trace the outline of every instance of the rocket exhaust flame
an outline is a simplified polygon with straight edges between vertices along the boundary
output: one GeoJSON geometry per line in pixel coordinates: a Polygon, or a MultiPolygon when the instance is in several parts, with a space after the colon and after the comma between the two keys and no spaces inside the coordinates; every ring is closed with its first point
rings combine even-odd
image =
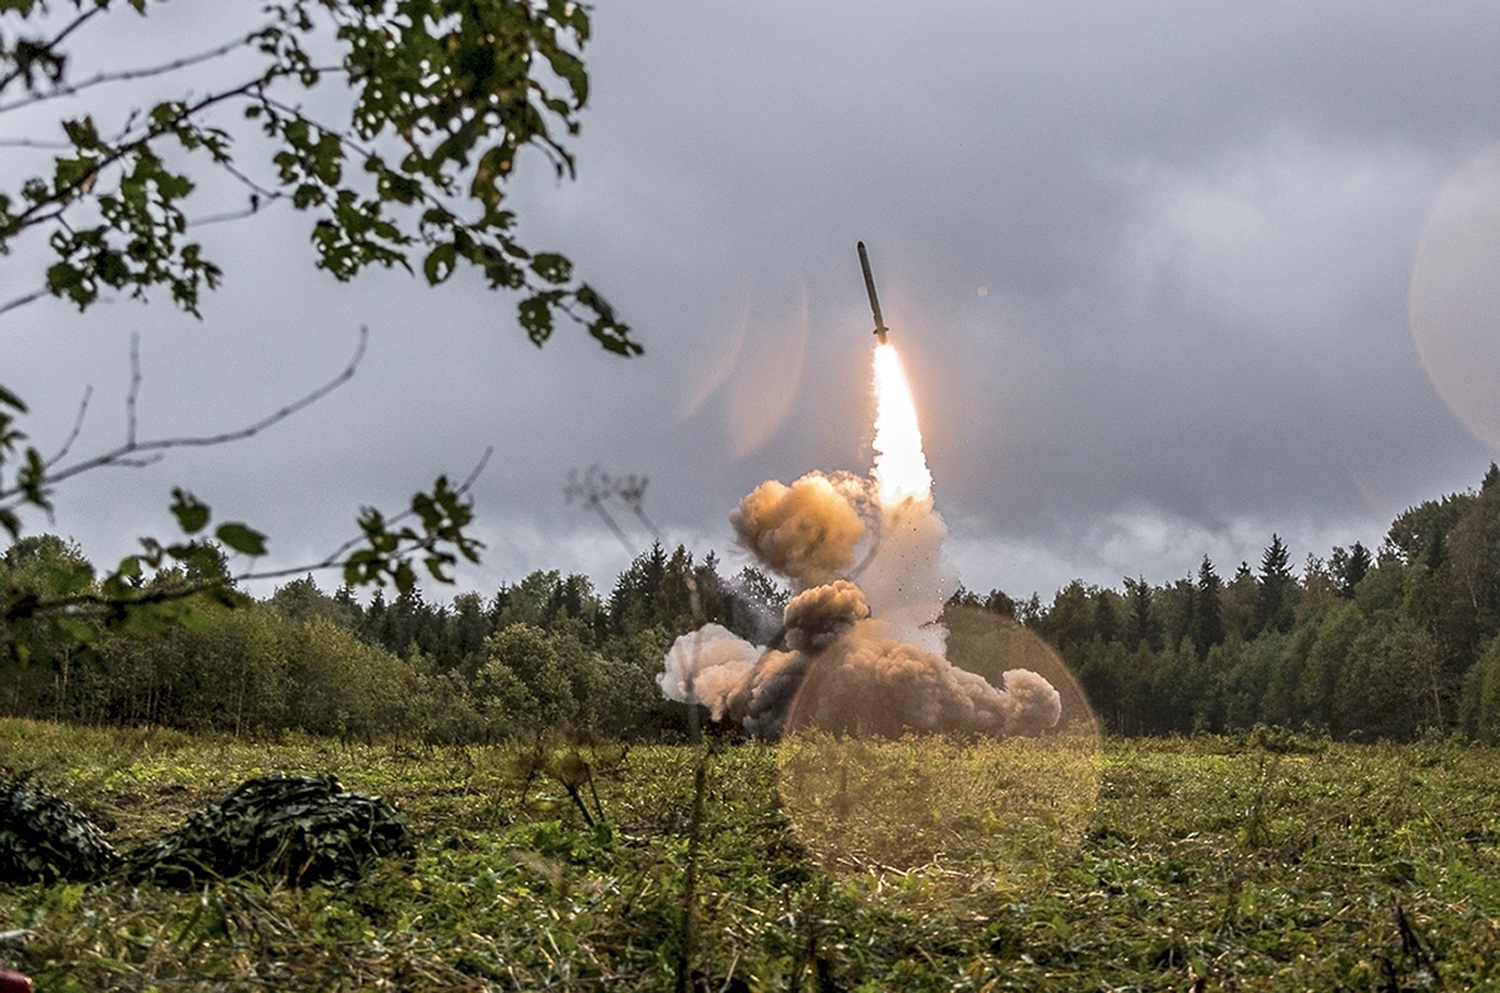
{"type": "Polygon", "coordinates": [[[874,442],[874,473],[882,504],[893,507],[909,497],[923,502],[931,496],[932,478],[926,463],[913,396],[894,346],[888,343],[876,345],[874,361],[875,389],[877,407],[874,442]]]}

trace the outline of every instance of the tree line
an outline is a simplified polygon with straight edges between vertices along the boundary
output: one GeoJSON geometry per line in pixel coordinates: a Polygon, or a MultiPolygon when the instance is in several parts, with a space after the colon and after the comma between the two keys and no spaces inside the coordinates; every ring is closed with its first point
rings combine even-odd
{"type": "Polygon", "coordinates": [[[1125,735],[1232,731],[1262,723],[1329,734],[1337,738],[1406,740],[1436,730],[1490,742],[1500,740],[1500,468],[1492,463],[1479,488],[1424,502],[1398,515],[1375,552],[1358,542],[1322,557],[1309,553],[1299,572],[1283,539],[1273,534],[1255,569],[1244,562],[1226,579],[1207,555],[1188,576],[1160,585],[1128,577],[1118,591],[1073,581],[1044,606],[1037,596],[1019,603],[997,589],[984,597],[963,589],[950,602],[1011,617],[1050,641],[1077,675],[1107,730],[1125,735]]]}
{"type": "Polygon", "coordinates": [[[181,593],[201,581],[192,567],[165,570],[140,584],[140,596],[159,595],[176,608],[171,619],[132,614],[132,624],[111,627],[77,607],[77,623],[23,629],[24,600],[7,593],[73,586],[89,567],[78,547],[51,534],[22,538],[0,558],[0,601],[13,616],[0,629],[0,713],[90,723],[151,724],[243,734],[294,730],[371,740],[395,737],[432,743],[491,741],[555,727],[622,737],[670,735],[687,727],[683,708],[660,698],[654,679],[674,638],[711,620],[761,642],[773,634],[788,592],[754,567],[725,578],[713,553],[700,562],[682,545],[670,553],[658,542],[635,559],[605,596],[585,576],[540,570],[488,597],[467,591],[446,604],[430,603],[418,587],[387,600],[382,588],[363,604],[348,585],[326,594],[310,577],[289,582],[264,600],[181,593]]]}
{"type": "MultiPolygon", "coordinates": [[[[653,681],[674,638],[712,620],[761,645],[774,639],[789,591],[753,566],[724,577],[718,559],[656,544],[635,559],[606,594],[581,575],[539,570],[487,597],[470,591],[434,604],[417,588],[387,599],[383,589],[363,603],[347,585],[327,594],[310,577],[288,583],[264,600],[174,594],[198,580],[191,564],[141,581],[140,593],[177,604],[171,619],[111,626],[84,615],[109,605],[76,607],[77,624],[57,623],[17,638],[25,603],[6,593],[75,585],[89,567],[78,547],[49,534],[15,542],[0,559],[0,600],[9,606],[0,634],[0,713],[88,722],[146,723],[249,734],[292,730],[366,738],[406,737],[434,743],[494,740],[555,726],[624,737],[671,734],[686,726],[683,708],[662,700],[653,681]]],[[[960,588],[947,605],[1032,630],[1055,648],[1077,677],[1107,731],[1125,735],[1219,732],[1269,724],[1349,738],[1406,740],[1432,731],[1500,741],[1500,468],[1492,464],[1479,488],[1427,501],[1400,514],[1374,552],[1358,542],[1292,566],[1292,550],[1274,533],[1255,568],[1244,562],[1226,579],[1207,555],[1193,574],[1159,585],[1128,577],[1118,590],[1072,581],[1045,605],[1037,594],[1021,602],[997,589],[984,596],[960,588]]]]}

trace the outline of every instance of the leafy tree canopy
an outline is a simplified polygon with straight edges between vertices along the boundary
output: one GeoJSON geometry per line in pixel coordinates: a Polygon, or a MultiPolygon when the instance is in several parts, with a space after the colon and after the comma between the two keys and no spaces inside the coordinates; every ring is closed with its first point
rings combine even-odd
{"type": "MultiPolygon", "coordinates": [[[[144,0],[0,0],[0,114],[34,120],[57,107],[57,132],[12,137],[11,143],[51,152],[45,167],[9,171],[0,182],[0,251],[21,268],[41,257],[40,270],[10,274],[21,295],[0,302],[0,316],[49,295],[86,310],[113,294],[145,301],[161,297],[197,316],[202,292],[218,287],[224,271],[194,238],[189,213],[223,222],[278,206],[306,213],[318,267],[345,281],[373,266],[402,268],[437,286],[467,266],[494,288],[516,292],[518,323],[538,347],[552,336],[559,316],[579,322],[606,350],[628,357],[642,350],[602,295],[576,275],[568,257],[522,245],[505,188],[526,148],[545,158],[559,178],[572,177],[575,161],[565,145],[590,94],[582,53],[591,31],[588,8],[571,0],[288,0],[264,5],[259,24],[210,48],[172,53],[153,64],[101,69],[77,64],[69,47],[91,35],[106,38],[113,20],[150,16],[160,3],[144,0]],[[212,192],[227,183],[240,187],[242,200],[227,205],[212,192]],[[243,114],[244,126],[220,126],[225,109],[243,114]]],[[[212,511],[189,492],[176,490],[171,508],[185,538],[165,543],[152,539],[103,577],[77,576],[62,590],[8,593],[0,613],[76,615],[81,607],[103,605],[106,620],[162,607],[138,595],[142,575],[177,563],[228,591],[223,550],[253,558],[266,551],[266,537],[242,521],[211,523],[212,511]]],[[[442,478],[397,515],[365,508],[357,536],[317,566],[343,568],[346,582],[415,587],[418,567],[445,582],[459,557],[477,561],[479,544],[464,532],[472,517],[466,487],[442,478]]],[[[356,361],[328,386],[245,430],[207,438],[138,439],[132,412],[126,445],[100,455],[67,461],[73,438],[50,458],[26,442],[24,399],[0,382],[0,525],[14,543],[24,535],[23,510],[50,512],[54,488],[72,476],[102,466],[138,465],[176,446],[221,444],[247,436],[310,403],[353,373],[356,361]]]]}

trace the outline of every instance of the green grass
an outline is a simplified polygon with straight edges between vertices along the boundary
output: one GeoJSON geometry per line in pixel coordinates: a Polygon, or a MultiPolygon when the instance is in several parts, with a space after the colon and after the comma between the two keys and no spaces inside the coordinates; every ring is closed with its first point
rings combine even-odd
{"type": "MultiPolygon", "coordinates": [[[[741,979],[752,989],[939,990],[1460,990],[1500,981],[1500,751],[1435,741],[1411,746],[1349,746],[1265,736],[1106,743],[1102,752],[1040,741],[963,746],[948,742],[822,743],[819,753],[754,745],[718,748],[710,757],[698,892],[700,947],[694,961],[712,990],[741,979]]],[[[45,990],[673,989],[695,761],[690,748],[656,746],[594,756],[598,799],[609,829],[589,828],[559,774],[518,781],[513,748],[416,750],[305,740],[257,744],[159,731],[113,731],[0,720],[0,763],[86,808],[122,847],[163,831],[249,775],[335,772],[348,788],[388,796],[408,813],[419,852],[413,866],[388,865],[352,889],[292,891],[239,880],[185,893],[115,884],[0,886],[0,928],[35,932],[11,959],[45,990]]]]}

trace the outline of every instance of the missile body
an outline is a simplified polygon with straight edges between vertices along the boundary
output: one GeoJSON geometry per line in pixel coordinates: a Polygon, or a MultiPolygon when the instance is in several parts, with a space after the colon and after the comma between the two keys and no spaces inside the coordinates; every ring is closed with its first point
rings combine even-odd
{"type": "Polygon", "coordinates": [[[861,241],[856,244],[866,287],[873,315],[875,327],[873,332],[876,336],[880,344],[886,344],[889,330],[884,324],[868,257],[864,243],[861,241]]]}

